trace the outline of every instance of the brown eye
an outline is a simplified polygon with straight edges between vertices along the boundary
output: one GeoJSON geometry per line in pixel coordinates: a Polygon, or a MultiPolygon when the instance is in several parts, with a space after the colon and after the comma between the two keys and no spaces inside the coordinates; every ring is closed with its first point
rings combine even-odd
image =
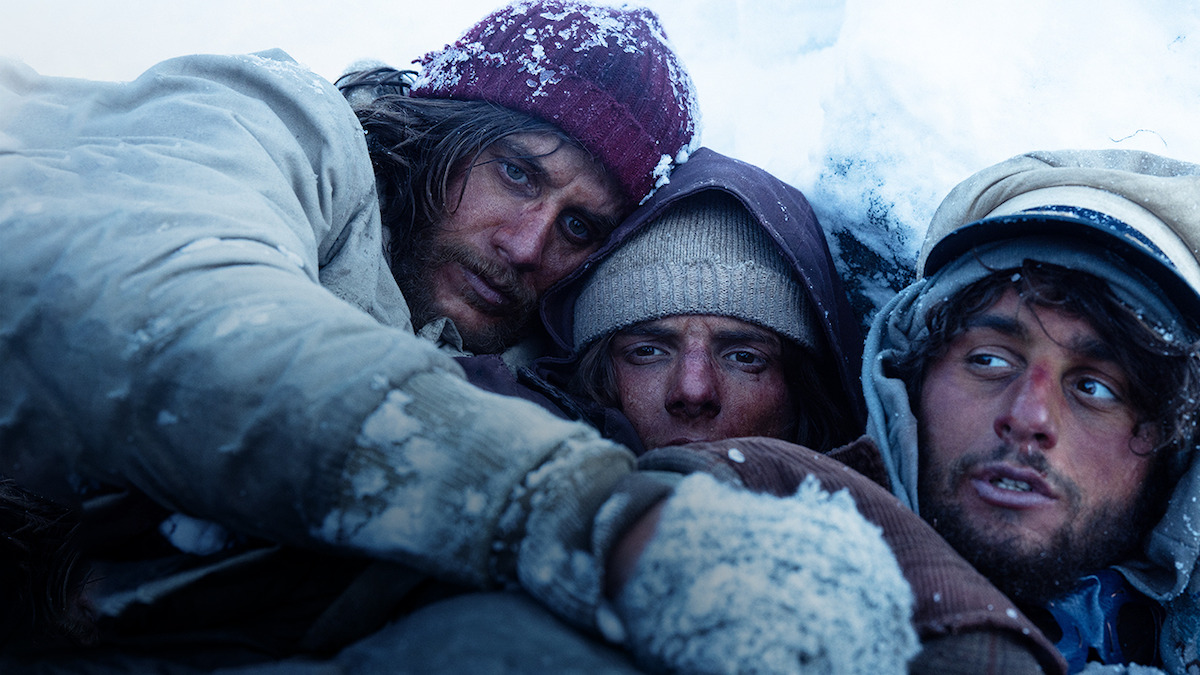
{"type": "Polygon", "coordinates": [[[1085,378],[1076,383],[1075,388],[1084,395],[1097,400],[1105,400],[1116,401],[1120,399],[1115,392],[1107,385],[1095,379],[1085,378]]]}
{"type": "Polygon", "coordinates": [[[588,246],[595,242],[595,236],[587,222],[575,216],[568,215],[563,218],[561,228],[566,238],[577,246],[588,246]]]}
{"type": "Polygon", "coordinates": [[[1005,367],[1009,365],[1008,361],[996,355],[987,353],[971,354],[967,358],[968,363],[977,366],[988,368],[994,368],[1005,367]]]}

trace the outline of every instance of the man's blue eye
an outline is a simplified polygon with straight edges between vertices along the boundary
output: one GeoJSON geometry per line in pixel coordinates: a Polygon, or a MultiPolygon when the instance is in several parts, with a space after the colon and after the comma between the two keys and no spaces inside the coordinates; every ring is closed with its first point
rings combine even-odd
{"type": "Polygon", "coordinates": [[[526,172],[518,166],[509,162],[504,162],[503,166],[506,176],[511,180],[515,182],[524,182],[529,178],[526,172]]]}

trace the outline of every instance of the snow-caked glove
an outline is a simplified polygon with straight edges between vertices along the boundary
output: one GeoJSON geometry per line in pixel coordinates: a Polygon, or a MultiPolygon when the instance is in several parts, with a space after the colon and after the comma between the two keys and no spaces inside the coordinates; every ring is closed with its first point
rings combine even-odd
{"type": "Polygon", "coordinates": [[[794,496],[781,498],[752,492],[720,482],[705,474],[694,474],[682,479],[662,510],[657,527],[629,579],[612,603],[625,635],[609,634],[610,639],[623,639],[644,666],[686,673],[808,673],[855,674],[905,673],[907,661],[920,649],[911,623],[912,593],[878,528],[863,519],[847,492],[826,493],[815,478],[804,481],[794,496]]]}
{"type": "Polygon", "coordinates": [[[530,402],[485,392],[450,374],[433,372],[413,376],[388,394],[385,401],[366,419],[338,480],[338,501],[323,520],[319,538],[379,557],[399,560],[438,578],[477,587],[492,587],[520,583],[525,589],[556,612],[576,622],[591,623],[602,594],[603,567],[594,553],[591,535],[596,514],[620,481],[634,472],[633,453],[601,437],[587,425],[558,418],[530,402]]]}

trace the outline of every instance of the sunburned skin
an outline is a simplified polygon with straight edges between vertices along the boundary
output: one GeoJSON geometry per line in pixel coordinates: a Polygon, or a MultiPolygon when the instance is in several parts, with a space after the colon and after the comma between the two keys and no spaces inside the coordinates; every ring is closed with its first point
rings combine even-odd
{"type": "Polygon", "coordinates": [[[647,449],[693,442],[745,436],[785,437],[792,427],[795,413],[784,374],[782,340],[775,332],[731,317],[704,315],[685,315],[644,322],[617,333],[610,348],[622,413],[629,419],[647,449]]]}
{"type": "Polygon", "coordinates": [[[453,200],[446,215],[436,226],[424,270],[419,271],[417,283],[430,287],[429,300],[432,315],[450,317],[469,342],[478,336],[509,333],[529,320],[542,293],[581,264],[604,241],[628,208],[606,171],[584,151],[549,133],[513,134],[487,148],[467,173],[456,176],[447,189],[448,200],[453,200]]]}
{"type": "Polygon", "coordinates": [[[1042,551],[1065,533],[1081,538],[1101,514],[1121,513],[1137,499],[1151,466],[1153,440],[1127,401],[1127,376],[1087,322],[1054,309],[1025,305],[1011,289],[990,309],[972,321],[928,371],[921,397],[923,473],[922,501],[949,506],[958,511],[968,527],[989,535],[985,539],[1018,552],[1042,551]]]}

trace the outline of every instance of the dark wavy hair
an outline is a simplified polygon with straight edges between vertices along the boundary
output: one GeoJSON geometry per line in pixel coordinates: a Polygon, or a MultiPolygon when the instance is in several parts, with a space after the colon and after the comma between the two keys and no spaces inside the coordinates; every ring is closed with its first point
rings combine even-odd
{"type": "MultiPolygon", "coordinates": [[[[836,359],[818,359],[808,350],[784,338],[782,354],[783,372],[795,413],[794,428],[787,440],[824,453],[852,440],[862,430],[855,428],[854,418],[846,412],[852,409],[847,395],[840,386],[841,379],[832,365],[836,359]]],[[[620,409],[620,402],[611,352],[612,341],[620,331],[613,331],[594,341],[577,356],[575,372],[567,384],[567,390],[572,394],[608,407],[620,409]]]]}
{"type": "MultiPolygon", "coordinates": [[[[556,135],[565,143],[583,148],[556,125],[489,102],[408,97],[415,73],[386,67],[346,73],[335,84],[351,104],[363,128],[375,175],[383,223],[391,232],[393,242],[406,241],[423,227],[439,221],[448,209],[447,191],[450,183],[461,172],[469,173],[481,153],[494,143],[510,135],[521,133],[546,133],[556,135]]],[[[388,254],[394,259],[399,250],[388,254]]]]}
{"type": "Polygon", "coordinates": [[[1120,301],[1105,280],[1085,272],[1027,259],[1019,268],[996,271],[942,300],[930,310],[925,320],[928,335],[914,343],[890,365],[891,374],[905,382],[911,402],[918,402],[929,367],[947,352],[954,339],[964,331],[970,320],[988,311],[1010,288],[1017,292],[1025,305],[1051,308],[1086,321],[1102,341],[1112,346],[1114,355],[1129,381],[1128,397],[1137,419],[1134,431],[1151,424],[1158,440],[1155,452],[1166,451],[1168,457],[1176,459],[1195,445],[1200,402],[1200,344],[1178,340],[1120,301]]]}
{"type": "Polygon", "coordinates": [[[83,598],[87,577],[86,566],[81,563],[80,548],[75,538],[78,519],[75,512],[34,494],[7,477],[0,477],[0,608],[0,650],[60,647],[92,643],[95,639],[95,630],[90,611],[83,598]]]}

